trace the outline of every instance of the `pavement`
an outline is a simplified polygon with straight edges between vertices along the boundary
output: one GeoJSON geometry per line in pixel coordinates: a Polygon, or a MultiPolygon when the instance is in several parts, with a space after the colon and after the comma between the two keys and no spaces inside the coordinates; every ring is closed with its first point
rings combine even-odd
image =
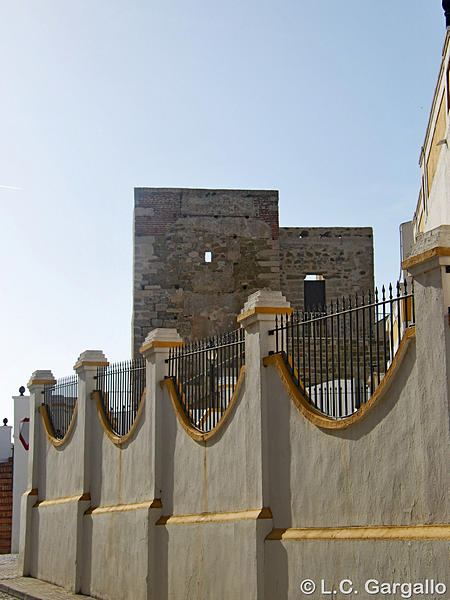
{"type": "Polygon", "coordinates": [[[58,586],[39,580],[29,577],[23,577],[19,575],[18,568],[18,554],[7,554],[5,555],[0,555],[0,600],[14,600],[18,599],[23,600],[95,600],[89,596],[71,593],[58,586]]]}

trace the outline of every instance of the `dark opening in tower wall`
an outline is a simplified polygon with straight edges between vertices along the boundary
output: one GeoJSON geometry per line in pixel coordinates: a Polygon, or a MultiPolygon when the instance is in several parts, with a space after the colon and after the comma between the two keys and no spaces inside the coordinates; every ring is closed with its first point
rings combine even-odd
{"type": "Polygon", "coordinates": [[[325,278],[320,274],[308,274],[304,280],[304,310],[307,312],[311,312],[320,309],[326,305],[326,299],[325,278]]]}

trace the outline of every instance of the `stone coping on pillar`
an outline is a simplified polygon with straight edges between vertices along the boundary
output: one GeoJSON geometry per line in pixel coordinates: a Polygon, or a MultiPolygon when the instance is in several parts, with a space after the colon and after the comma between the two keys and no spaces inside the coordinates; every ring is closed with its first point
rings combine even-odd
{"type": "Polygon", "coordinates": [[[78,358],[76,363],[73,368],[76,371],[83,367],[89,367],[108,366],[109,363],[102,350],[87,350],[82,352],[78,358]]]}
{"type": "Polygon", "coordinates": [[[282,294],[281,291],[274,291],[267,289],[262,289],[250,295],[245,303],[243,308],[237,318],[238,323],[241,323],[250,317],[257,315],[267,315],[290,314],[294,311],[290,306],[290,304],[282,294]]]}
{"type": "Polygon", "coordinates": [[[412,252],[402,263],[402,269],[409,270],[436,257],[450,257],[450,225],[442,225],[432,230],[417,235],[416,241],[412,248],[412,252]]]}
{"type": "Polygon", "coordinates": [[[147,352],[156,348],[170,348],[183,346],[185,344],[175,328],[157,328],[149,332],[143,344],[139,350],[141,354],[145,354],[147,352]]]}
{"type": "Polygon", "coordinates": [[[50,370],[37,370],[33,372],[27,385],[29,389],[33,386],[49,384],[53,384],[57,381],[50,370]]]}

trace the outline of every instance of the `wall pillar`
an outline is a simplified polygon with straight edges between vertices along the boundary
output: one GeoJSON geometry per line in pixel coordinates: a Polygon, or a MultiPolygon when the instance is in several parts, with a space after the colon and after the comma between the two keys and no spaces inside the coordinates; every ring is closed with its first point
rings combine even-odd
{"type": "Polygon", "coordinates": [[[140,353],[146,358],[146,398],[147,408],[150,412],[149,416],[152,430],[152,438],[154,441],[151,460],[153,475],[153,498],[161,498],[161,485],[160,462],[157,457],[162,448],[161,441],[163,434],[161,424],[161,415],[160,406],[163,399],[163,392],[159,384],[164,378],[168,372],[166,361],[169,356],[169,352],[170,348],[178,347],[183,345],[183,341],[175,329],[156,328],[149,333],[140,349],[140,353]]]}
{"type": "MultiPolygon", "coordinates": [[[[259,479],[259,507],[270,509],[269,453],[270,449],[268,414],[268,399],[265,367],[263,365],[263,360],[270,352],[275,350],[275,335],[269,335],[269,331],[275,328],[275,320],[277,315],[287,315],[292,313],[293,309],[281,293],[265,289],[250,295],[237,320],[245,330],[245,351],[246,377],[245,384],[246,390],[251,390],[255,411],[248,421],[248,428],[252,430],[249,434],[248,439],[259,455],[260,472],[255,474],[259,479]]],[[[256,529],[256,572],[257,598],[262,600],[264,596],[264,540],[272,528],[272,519],[257,520],[256,529]]]]}
{"type": "Polygon", "coordinates": [[[82,577],[82,570],[88,566],[84,564],[83,539],[83,517],[86,511],[90,506],[91,463],[92,423],[97,416],[94,404],[91,399],[91,394],[97,386],[96,381],[97,368],[101,366],[108,366],[108,361],[101,350],[87,350],[81,353],[75,365],[74,369],[78,376],[78,412],[77,416],[78,442],[81,452],[81,483],[80,498],[77,503],[76,548],[76,558],[73,590],[78,593],[81,589],[82,577]]]}
{"type": "Polygon", "coordinates": [[[14,461],[13,484],[13,504],[11,553],[19,553],[20,512],[21,508],[21,498],[27,487],[28,459],[28,452],[23,445],[19,438],[21,420],[29,417],[30,397],[22,395],[20,396],[13,396],[14,406],[14,461]]]}
{"type": "Polygon", "coordinates": [[[162,481],[161,470],[163,446],[163,437],[165,433],[163,430],[162,407],[164,396],[160,383],[168,373],[168,367],[166,360],[169,356],[170,348],[182,346],[183,342],[176,329],[170,329],[156,328],[149,333],[140,349],[140,353],[146,358],[146,403],[145,408],[146,412],[145,419],[149,421],[151,430],[149,478],[153,486],[153,494],[154,504],[157,511],[153,510],[154,518],[149,515],[148,564],[148,598],[157,597],[157,578],[159,559],[158,549],[155,544],[154,531],[154,525],[161,512],[161,505],[162,481]]]}
{"type": "Polygon", "coordinates": [[[42,457],[40,457],[41,443],[40,437],[43,433],[40,421],[39,407],[42,406],[44,386],[47,384],[55,384],[55,378],[50,370],[38,370],[33,373],[28,384],[30,395],[29,399],[30,403],[29,414],[30,418],[29,439],[28,464],[27,491],[22,495],[21,506],[19,549],[19,573],[25,576],[30,575],[32,552],[32,540],[33,536],[32,527],[32,509],[38,498],[38,477],[39,463],[42,457]]]}
{"type": "Polygon", "coordinates": [[[427,485],[423,492],[427,499],[427,509],[431,523],[434,518],[438,520],[445,502],[437,490],[442,489],[440,483],[445,482],[449,459],[447,446],[441,442],[448,437],[448,416],[450,405],[450,225],[446,225],[419,235],[410,255],[401,265],[414,277],[414,290],[416,333],[417,365],[420,376],[418,380],[418,388],[421,399],[421,421],[424,433],[429,441],[424,447],[424,467],[423,482],[433,481],[435,485],[427,485]]]}

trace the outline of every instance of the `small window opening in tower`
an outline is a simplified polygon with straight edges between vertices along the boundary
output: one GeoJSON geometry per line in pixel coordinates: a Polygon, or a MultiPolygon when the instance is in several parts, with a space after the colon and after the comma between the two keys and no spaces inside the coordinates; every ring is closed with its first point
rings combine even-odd
{"type": "Polygon", "coordinates": [[[211,263],[212,261],[212,252],[210,251],[205,251],[204,257],[204,261],[207,263],[211,263]]]}

